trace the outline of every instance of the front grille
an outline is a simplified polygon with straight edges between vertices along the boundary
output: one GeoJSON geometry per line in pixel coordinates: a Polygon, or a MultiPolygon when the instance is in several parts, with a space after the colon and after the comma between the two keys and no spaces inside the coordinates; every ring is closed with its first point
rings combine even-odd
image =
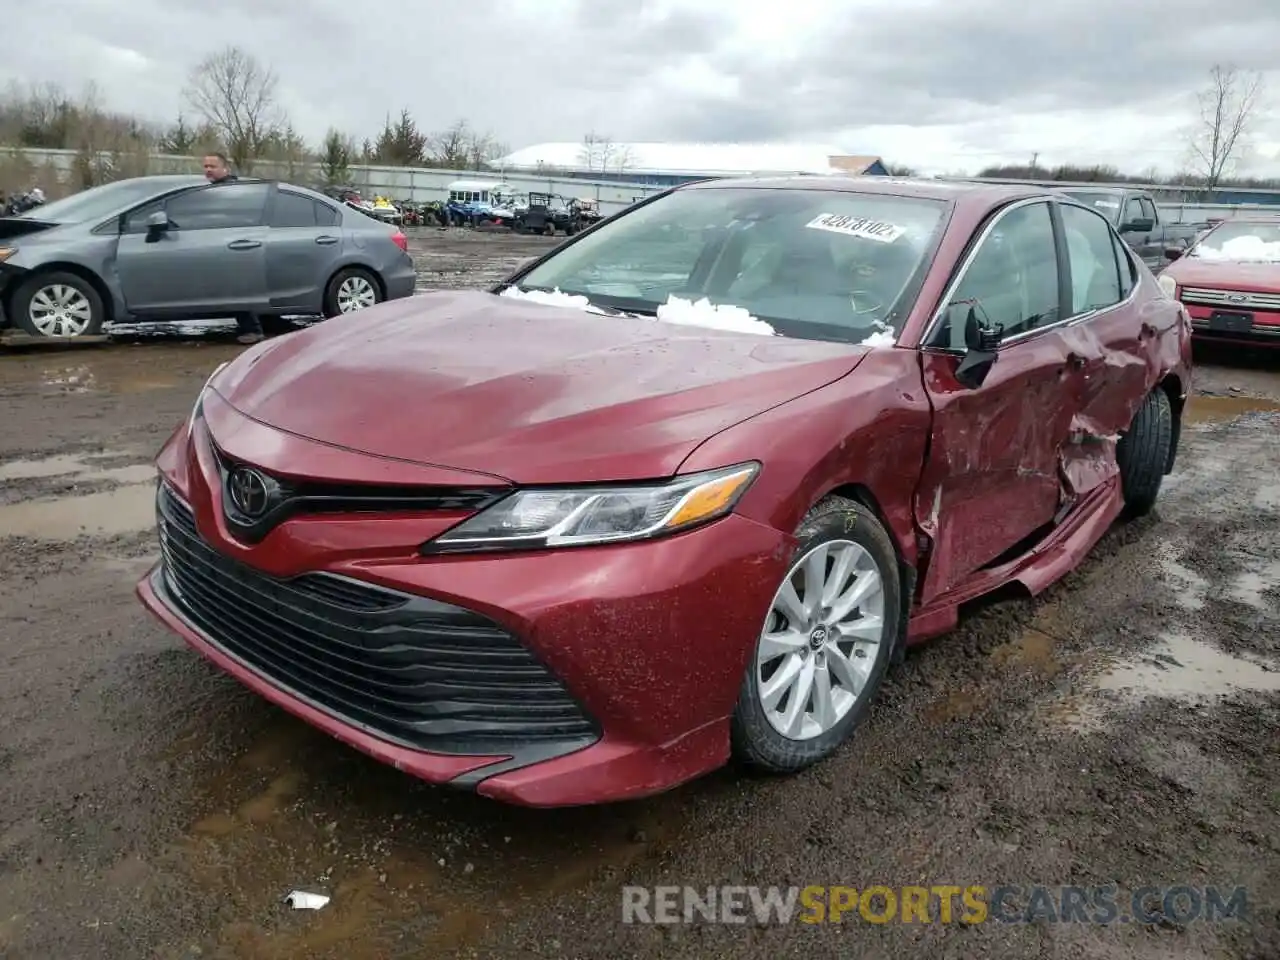
{"type": "Polygon", "coordinates": [[[1181,290],[1180,297],[1186,303],[1225,307],[1232,309],[1274,311],[1280,311],[1280,293],[1268,293],[1210,289],[1186,287],[1181,290]],[[1237,300],[1231,298],[1243,298],[1237,300]]]}
{"type": "Polygon", "coordinates": [[[519,640],[489,619],[463,608],[328,574],[310,574],[290,579],[273,578],[214,550],[200,537],[190,509],[163,485],[157,499],[165,587],[173,605],[212,642],[268,680],[344,721],[404,745],[448,754],[490,754],[504,752],[519,744],[592,742],[596,729],[564,687],[519,640]]]}

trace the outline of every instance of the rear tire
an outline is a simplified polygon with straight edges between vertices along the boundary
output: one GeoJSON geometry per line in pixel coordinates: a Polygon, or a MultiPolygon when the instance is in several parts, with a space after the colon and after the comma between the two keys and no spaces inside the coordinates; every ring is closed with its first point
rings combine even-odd
{"type": "Polygon", "coordinates": [[[901,631],[899,567],[891,538],[873,514],[860,504],[833,496],[814,506],[795,531],[799,542],[753,649],[731,724],[731,751],[735,760],[749,768],[772,774],[794,774],[834,753],[864,719],[882,681],[901,631]],[[829,711],[820,710],[819,699],[825,691],[829,711]],[[783,676],[796,676],[781,693],[783,676]]]}
{"type": "Polygon", "coordinates": [[[1168,396],[1164,390],[1157,387],[1144,400],[1135,415],[1129,429],[1118,442],[1116,453],[1126,511],[1132,517],[1143,517],[1152,510],[1157,500],[1173,442],[1173,412],[1168,396]]]}
{"type": "Polygon", "coordinates": [[[377,279],[367,270],[357,267],[347,267],[336,273],[327,286],[324,299],[324,312],[326,319],[358,311],[375,305],[384,299],[377,279]]]}
{"type": "Polygon", "coordinates": [[[93,285],[78,275],[61,271],[33,275],[18,287],[11,300],[12,320],[31,336],[52,339],[70,340],[100,334],[106,319],[106,309],[101,297],[93,285]]]}

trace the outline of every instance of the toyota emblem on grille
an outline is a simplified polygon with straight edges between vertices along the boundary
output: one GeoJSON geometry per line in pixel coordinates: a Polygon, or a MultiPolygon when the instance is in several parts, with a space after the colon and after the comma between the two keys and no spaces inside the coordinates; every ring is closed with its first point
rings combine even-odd
{"type": "Polygon", "coordinates": [[[227,481],[228,493],[232,504],[241,514],[250,519],[260,519],[267,511],[270,505],[270,493],[267,479],[256,470],[240,467],[231,472],[227,481]]]}

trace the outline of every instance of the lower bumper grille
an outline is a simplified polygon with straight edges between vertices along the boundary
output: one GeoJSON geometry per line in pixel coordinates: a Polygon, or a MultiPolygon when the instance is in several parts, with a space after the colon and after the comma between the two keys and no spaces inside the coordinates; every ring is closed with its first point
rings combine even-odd
{"type": "Polygon", "coordinates": [[[328,574],[311,574],[291,579],[276,579],[217,552],[200,537],[190,509],[162,485],[157,500],[164,583],[170,602],[211,642],[275,684],[348,723],[410,747],[450,754],[508,753],[520,745],[585,745],[598,738],[595,726],[560,683],[517,638],[489,619],[466,609],[328,574]]]}

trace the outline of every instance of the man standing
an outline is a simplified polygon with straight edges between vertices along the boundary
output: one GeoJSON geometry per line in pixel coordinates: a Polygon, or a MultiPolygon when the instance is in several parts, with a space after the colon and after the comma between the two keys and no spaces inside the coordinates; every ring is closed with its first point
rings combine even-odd
{"type": "MultiPolygon", "coordinates": [[[[237,176],[231,171],[229,161],[226,155],[218,152],[204,156],[202,165],[205,178],[214,185],[238,181],[237,176]]],[[[264,337],[260,319],[252,314],[237,314],[236,319],[238,331],[237,342],[247,345],[260,342],[264,337]]]]}
{"type": "Polygon", "coordinates": [[[238,179],[231,171],[229,161],[225,154],[219,153],[214,153],[203,157],[203,168],[204,176],[213,184],[234,181],[238,179]]]}

